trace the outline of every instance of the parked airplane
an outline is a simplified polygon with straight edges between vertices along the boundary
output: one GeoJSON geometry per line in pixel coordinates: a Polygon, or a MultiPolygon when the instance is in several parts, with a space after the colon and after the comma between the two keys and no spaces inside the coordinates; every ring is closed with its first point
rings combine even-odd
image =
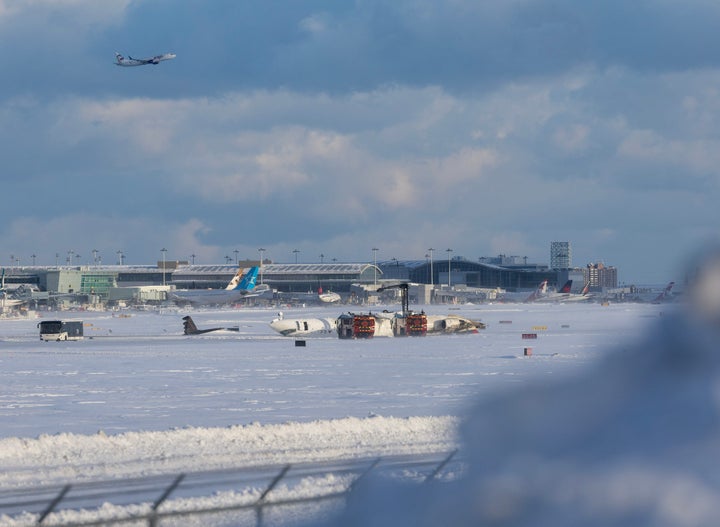
{"type": "Polygon", "coordinates": [[[266,285],[256,287],[256,281],[259,270],[258,266],[253,266],[244,274],[244,269],[240,269],[229,283],[225,289],[176,290],[168,293],[169,298],[173,300],[177,303],[187,303],[193,305],[207,305],[226,304],[238,301],[244,298],[256,297],[261,295],[265,291],[270,290],[266,285]]]}
{"type": "Polygon", "coordinates": [[[588,300],[590,297],[586,295],[589,288],[589,285],[583,288],[583,292],[580,294],[575,294],[571,292],[573,280],[568,280],[562,287],[555,292],[547,292],[544,294],[539,296],[531,301],[542,303],[551,303],[568,302],[588,300]]]}
{"type": "Polygon", "coordinates": [[[591,299],[592,295],[589,294],[589,283],[587,283],[579,294],[571,292],[572,284],[572,280],[568,280],[561,289],[556,292],[547,295],[538,299],[538,302],[552,302],[561,303],[570,302],[587,301],[591,299]]]}
{"type": "Polygon", "coordinates": [[[665,287],[665,289],[651,302],[656,304],[668,302],[672,301],[673,299],[671,295],[671,290],[676,282],[672,281],[665,287]]]}
{"type": "Polygon", "coordinates": [[[139,66],[152,64],[156,65],[163,61],[170,60],[176,58],[176,55],[172,53],[161,54],[147,59],[135,59],[129,56],[126,59],[122,54],[115,52],[116,60],[116,65],[126,67],[139,66]]]}
{"type": "Polygon", "coordinates": [[[339,302],[341,300],[341,296],[337,293],[333,292],[323,292],[322,287],[319,287],[317,292],[310,291],[306,292],[275,292],[275,299],[285,303],[298,304],[330,304],[339,302]]]}
{"type": "Polygon", "coordinates": [[[28,303],[32,297],[32,289],[22,284],[12,291],[8,290],[5,285],[5,270],[3,267],[0,277],[0,307],[16,307],[20,305],[28,303]]]}
{"type": "Polygon", "coordinates": [[[528,295],[527,291],[523,292],[506,292],[497,297],[497,300],[501,302],[532,302],[542,297],[547,294],[547,280],[543,280],[533,292],[528,295]]]}

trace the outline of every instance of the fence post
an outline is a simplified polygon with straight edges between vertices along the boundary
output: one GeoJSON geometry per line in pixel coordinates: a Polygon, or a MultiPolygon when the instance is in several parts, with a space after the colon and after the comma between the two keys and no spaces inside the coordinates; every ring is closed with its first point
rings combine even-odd
{"type": "Polygon", "coordinates": [[[257,519],[257,525],[260,526],[262,525],[263,517],[263,507],[265,499],[267,496],[275,487],[281,480],[289,470],[292,466],[289,464],[284,466],[278,475],[274,478],[255,504],[256,515],[257,519]]]}
{"type": "Polygon", "coordinates": [[[454,456],[457,453],[458,449],[455,449],[438,465],[432,473],[428,475],[424,481],[426,483],[433,480],[454,456]]]}
{"type": "Polygon", "coordinates": [[[149,527],[155,527],[157,524],[157,509],[169,496],[177,487],[185,477],[185,474],[179,474],[176,478],[157,500],[153,503],[152,508],[152,512],[148,519],[148,523],[149,527]]]}
{"type": "Polygon", "coordinates": [[[379,463],[382,458],[378,457],[369,465],[367,469],[360,474],[350,485],[347,490],[347,493],[350,494],[361,479],[365,478],[379,463]]]}
{"type": "Polygon", "coordinates": [[[69,491],[71,489],[71,485],[67,483],[62,489],[58,495],[52,501],[48,506],[43,512],[37,521],[37,524],[40,525],[44,520],[53,510],[56,507],[69,491]]]}

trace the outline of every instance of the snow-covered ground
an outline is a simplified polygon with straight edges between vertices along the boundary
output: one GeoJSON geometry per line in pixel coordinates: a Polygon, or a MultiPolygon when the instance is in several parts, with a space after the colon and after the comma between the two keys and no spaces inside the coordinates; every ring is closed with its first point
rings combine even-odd
{"type": "MultiPolygon", "coordinates": [[[[239,326],[241,331],[188,337],[182,335],[182,311],[128,312],[129,317],[103,313],[45,313],[42,318],[81,318],[85,323],[85,340],[77,342],[40,342],[35,320],[0,320],[0,490],[22,487],[270,464],[321,462],[369,457],[449,452],[460,444],[457,427],[472,405],[483,404],[524,387],[551,384],[591,371],[604,356],[633,347],[652,325],[657,326],[672,308],[666,305],[614,304],[507,305],[427,306],[427,312],[458,314],[488,324],[479,334],[347,341],[334,338],[307,338],[305,348],[273,332],[268,325],[277,312],[270,309],[234,309],[190,312],[198,327],[239,326]],[[524,340],[522,333],[537,333],[537,339],[524,340]],[[523,356],[529,346],[533,355],[523,356]]],[[[286,318],[338,316],[343,307],[283,309],[286,318]]]]}

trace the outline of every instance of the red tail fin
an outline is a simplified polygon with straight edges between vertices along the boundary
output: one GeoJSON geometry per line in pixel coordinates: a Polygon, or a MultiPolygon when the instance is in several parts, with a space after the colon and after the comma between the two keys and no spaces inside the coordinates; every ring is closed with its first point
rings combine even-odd
{"type": "Polygon", "coordinates": [[[568,280],[559,291],[561,293],[569,293],[571,292],[572,284],[572,280],[568,280]]]}

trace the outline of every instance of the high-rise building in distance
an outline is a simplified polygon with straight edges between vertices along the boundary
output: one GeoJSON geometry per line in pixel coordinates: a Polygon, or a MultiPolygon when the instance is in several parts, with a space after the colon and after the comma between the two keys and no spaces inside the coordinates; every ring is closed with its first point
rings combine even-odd
{"type": "Polygon", "coordinates": [[[572,267],[572,258],[570,242],[551,242],[551,246],[550,269],[568,269],[572,267]]]}

